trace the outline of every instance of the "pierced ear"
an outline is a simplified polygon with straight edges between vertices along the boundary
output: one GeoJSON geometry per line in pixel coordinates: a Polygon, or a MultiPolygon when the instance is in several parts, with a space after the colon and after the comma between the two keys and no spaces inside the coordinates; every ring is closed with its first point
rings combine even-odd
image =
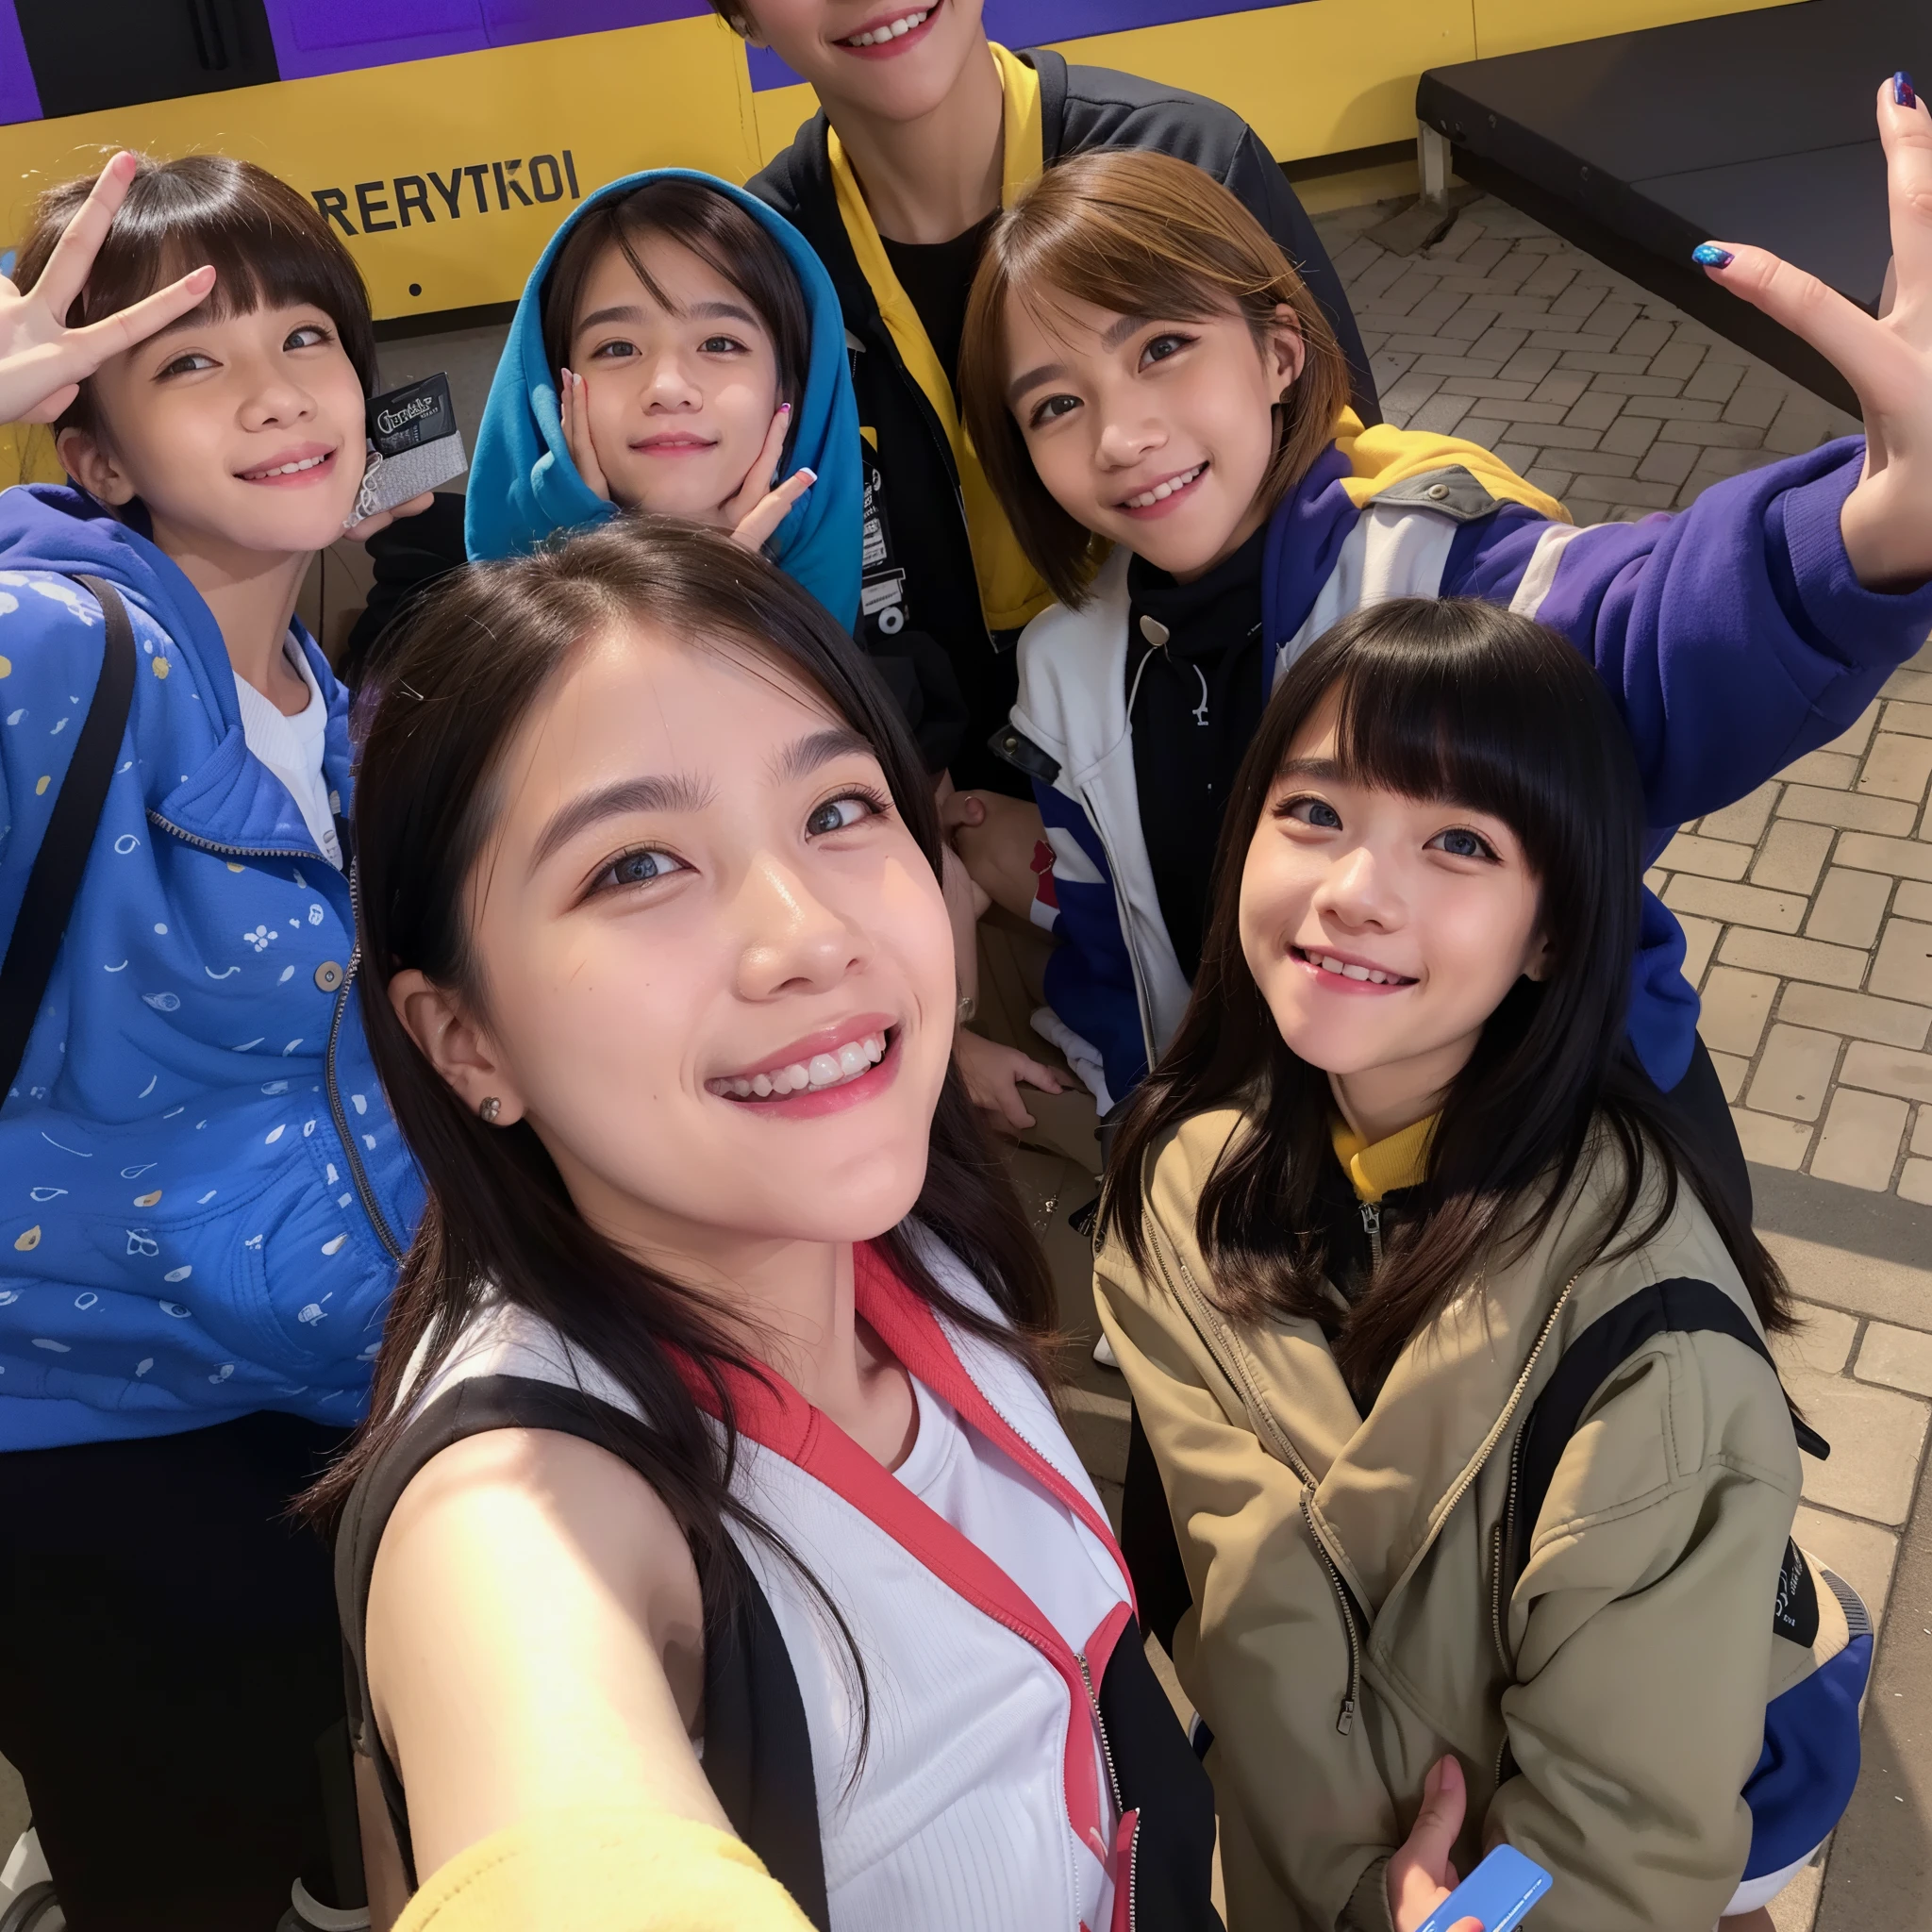
{"type": "Polygon", "coordinates": [[[1541,983],[1548,977],[1552,964],[1548,940],[1538,934],[1529,948],[1523,970],[1523,976],[1534,982],[1541,983]]]}
{"type": "Polygon", "coordinates": [[[56,448],[68,473],[95,499],[117,508],[131,501],[136,493],[132,479],[124,472],[104,441],[94,433],[72,425],[58,433],[56,448]]]}
{"type": "Polygon", "coordinates": [[[1291,305],[1278,303],[1269,333],[1267,358],[1272,377],[1281,382],[1281,397],[1300,376],[1306,365],[1307,348],[1299,319],[1291,305]]]}
{"type": "Polygon", "coordinates": [[[500,1105],[491,1120],[493,1126],[508,1126],[523,1117],[523,1102],[489,1038],[448,991],[430,981],[419,970],[409,969],[393,975],[388,988],[391,1009],[419,1050],[464,1106],[477,1113],[487,1100],[495,1099],[500,1105]]]}

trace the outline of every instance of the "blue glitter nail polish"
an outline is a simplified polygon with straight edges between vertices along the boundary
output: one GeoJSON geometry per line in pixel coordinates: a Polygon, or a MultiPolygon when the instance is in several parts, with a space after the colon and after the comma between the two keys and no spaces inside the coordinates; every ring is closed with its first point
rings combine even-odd
{"type": "Polygon", "coordinates": [[[1735,258],[1731,252],[1710,242],[1705,242],[1692,251],[1691,259],[1700,266],[1710,268],[1722,268],[1729,265],[1735,258]]]}
{"type": "Polygon", "coordinates": [[[1903,108],[1911,108],[1918,103],[1915,89],[1910,75],[1901,69],[1892,78],[1895,104],[1903,108]]]}

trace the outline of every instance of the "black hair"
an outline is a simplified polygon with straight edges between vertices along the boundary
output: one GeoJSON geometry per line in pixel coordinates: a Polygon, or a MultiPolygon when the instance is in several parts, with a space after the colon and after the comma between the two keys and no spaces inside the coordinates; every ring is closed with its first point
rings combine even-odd
{"type": "Polygon", "coordinates": [[[1241,769],[1220,837],[1210,921],[1191,1001],[1176,1037],[1136,1095],[1117,1142],[1102,1218],[1143,1265],[1147,1257],[1142,1169],[1161,1137],[1193,1113],[1235,1103],[1249,1126],[1223,1154],[1197,1205],[1196,1229],[1221,1306],[1244,1320],[1275,1311],[1312,1316],[1333,1331],[1337,1358],[1357,1393],[1376,1388],[1398,1354],[1497,1246],[1519,1254],[1545,1229],[1587,1156],[1621,1156],[1622,1192],[1589,1259],[1641,1247],[1674,1212],[1681,1176],[1709,1213],[1768,1330],[1790,1326],[1789,1293],[1775,1265],[1681,1135],[1629,1045],[1624,1026],[1639,929],[1645,827],[1641,788],[1625,728],[1591,670],[1567,640],[1529,620],[1475,600],[1407,598],[1358,610],[1317,640],[1281,679],[1241,769]],[[1310,1232],[1334,1107],[1328,1077],[1284,1043],[1243,955],[1239,922],[1243,860],[1295,737],[1327,701],[1337,705],[1337,758],[1349,779],[1415,798],[1448,800],[1500,818],[1518,836],[1537,886],[1547,975],[1520,979],[1486,1023],[1473,1057],[1450,1086],[1429,1150],[1416,1214],[1343,1318],[1323,1286],[1324,1254],[1310,1232]],[[1657,1204],[1641,1227],[1630,1228],[1647,1187],[1657,1204]]]}
{"type": "MultiPolygon", "coordinates": [[[[533,1127],[487,1125],[457,1096],[413,1042],[390,1005],[390,981],[407,968],[475,1002],[484,991],[471,940],[472,877],[491,834],[499,765],[531,707],[594,637],[644,622],[697,648],[742,647],[811,688],[874,749],[895,808],[938,874],[941,843],[933,798],[909,734],[869,662],[816,601],[781,573],[712,531],[635,513],[526,557],[468,566],[435,586],[407,618],[368,717],[354,811],[359,885],[361,1005],[374,1061],[426,1184],[427,1201],[384,1329],[368,1417],[342,1457],[304,1500],[310,1515],[329,1522],[408,1422],[408,1366],[421,1344],[426,1375],[491,1292],[531,1311],[616,1378],[648,1422],[640,1439],[659,1492],[691,1543],[708,1596],[731,1571],[724,1526],[732,1520],[766,1533],[728,1493],[736,1440],[725,1366],[763,1374],[727,1336],[708,1297],[620,1250],[582,1218],[533,1127]],[[710,1429],[679,1367],[682,1360],[705,1376],[724,1421],[723,1440],[710,1429]]],[[[911,1217],[877,1241],[904,1281],[955,1324],[1006,1350],[1041,1378],[1052,1302],[1044,1258],[952,1066],[932,1122],[927,1173],[911,1217]],[[943,1242],[984,1286],[1010,1327],[958,1302],[937,1281],[923,1257],[915,1228],[943,1242]]]]}
{"type": "Polygon", "coordinates": [[[747,299],[773,339],[780,400],[797,406],[803,395],[810,357],[810,325],[804,291],[780,244],[764,225],[731,197],[698,181],[675,177],[648,181],[628,192],[596,202],[581,211],[545,278],[541,305],[546,364],[554,375],[567,364],[586,284],[608,248],[617,248],[656,303],[668,311],[674,306],[644,266],[638,245],[647,236],[659,235],[690,250],[747,299]]]}
{"type": "MultiPolygon", "coordinates": [[[[328,316],[367,395],[374,392],[378,373],[370,301],[358,268],[309,199],[257,164],[218,156],[192,156],[164,163],[142,158],[67,320],[71,326],[90,324],[119,311],[205,263],[217,268],[217,282],[197,311],[215,321],[269,308],[313,305],[328,316]]],[[[57,242],[94,185],[86,175],[49,189],[36,200],[13,279],[24,292],[39,280],[57,242]]],[[[100,425],[90,378],[56,425],[98,433],[100,425]]]]}

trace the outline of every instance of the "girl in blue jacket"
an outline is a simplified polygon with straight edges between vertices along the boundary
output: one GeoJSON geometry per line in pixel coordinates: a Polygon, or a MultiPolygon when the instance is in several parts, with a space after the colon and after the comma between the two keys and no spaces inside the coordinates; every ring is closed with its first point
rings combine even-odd
{"type": "Polygon", "coordinates": [[[528,277],[489,395],[469,482],[464,537],[471,558],[497,558],[531,549],[554,533],[595,524],[630,507],[676,515],[724,529],[768,555],[850,629],[858,613],[861,539],[858,429],[837,298],[816,255],[791,225],[754,197],[714,177],[686,170],[652,170],[624,177],[586,200],[554,234],[528,277]]]}
{"type": "MultiPolygon", "coordinates": [[[[1348,410],[1335,342],[1282,254],[1232,197],[1198,171],[1160,155],[1096,153],[1070,160],[1030,188],[989,240],[970,310],[961,369],[973,438],[1023,542],[1062,599],[1022,636],[1019,701],[996,747],[1031,775],[1052,862],[1041,888],[1062,945],[1049,968],[1047,997],[1106,1101],[1124,1097],[1173,1037],[1193,975],[1222,808],[1270,688],[1310,640],[1352,609],[1394,594],[1474,594],[1542,619],[1590,655],[1633,736],[1656,855],[1679,824],[1735,799],[1850,724],[1932,625],[1932,358],[1904,286],[1923,236],[1895,237],[1902,281],[1897,311],[1876,322],[1759,250],[1710,248],[1710,273],[1830,356],[1864,401],[1867,434],[1721,483],[1682,514],[1580,530],[1488,452],[1465,441],[1361,426],[1348,410]]],[[[1696,1113],[1698,1133],[1741,1191],[1749,1182],[1715,1075],[1696,1041],[1697,998],[1680,974],[1686,941],[1673,915],[1646,893],[1628,1024],[1637,1056],[1658,1088],[1696,1113]]],[[[1932,127],[1904,81],[1885,85],[1877,111],[1893,175],[1893,207],[1932,165],[1932,127]]]]}
{"type": "MultiPolygon", "coordinates": [[[[131,623],[137,664],[127,726],[60,952],[0,1123],[0,1752],[21,1770],[70,1925],[261,1929],[288,1908],[292,1880],[326,1891],[317,1737],[341,1719],[341,1686],[326,1552],[287,1521],[287,1503],[361,1414],[398,1253],[417,1217],[420,1189],[372,1069],[355,1005],[346,695],[291,611],[313,554],[341,535],[364,470],[363,405],[375,373],[372,321],[358,270],[304,197],[251,164],[202,157],[138,169],[67,320],[92,325],[201,262],[217,272],[206,301],[82,380],[57,421],[60,455],[79,487],[13,489],[0,500],[0,934],[9,934],[105,658],[104,605],[77,577],[105,582],[131,623]]],[[[22,288],[64,279],[50,257],[88,187],[77,181],[44,196],[19,258],[22,288]]]]}

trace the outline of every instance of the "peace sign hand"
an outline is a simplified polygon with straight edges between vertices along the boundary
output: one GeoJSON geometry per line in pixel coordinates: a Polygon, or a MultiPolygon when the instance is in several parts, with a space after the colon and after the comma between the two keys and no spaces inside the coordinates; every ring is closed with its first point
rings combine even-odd
{"type": "Polygon", "coordinates": [[[69,328],[64,319],[84,287],[100,247],[137,172],[137,158],[124,151],[110,159],[58,242],[37,283],[24,295],[10,280],[0,276],[0,421],[52,422],[75,401],[80,383],[115,354],[123,353],[202,303],[217,277],[213,266],[203,266],[120,312],[85,326],[69,328]]]}
{"type": "Polygon", "coordinates": [[[1694,255],[1713,280],[1757,307],[1824,355],[1855,389],[1868,441],[1863,475],[1841,510],[1840,532],[1857,579],[1869,590],[1914,589],[1932,577],[1932,117],[1903,73],[1879,90],[1877,119],[1887,164],[1897,295],[1888,313],[1876,319],[1819,280],[1758,248],[1706,243],[1694,255]]]}
{"type": "Polygon", "coordinates": [[[732,528],[732,541],[742,548],[758,551],[817,479],[814,471],[802,468],[774,488],[771,487],[791,425],[791,405],[779,405],[759,452],[738,492],[721,507],[721,516],[732,528]]]}

